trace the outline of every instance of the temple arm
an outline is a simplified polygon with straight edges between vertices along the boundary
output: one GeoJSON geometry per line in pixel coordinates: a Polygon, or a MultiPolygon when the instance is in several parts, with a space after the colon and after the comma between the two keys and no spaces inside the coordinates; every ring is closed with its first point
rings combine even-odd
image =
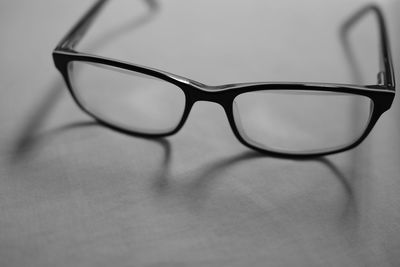
{"type": "Polygon", "coordinates": [[[83,16],[76,24],[66,35],[60,42],[55,49],[72,50],[76,46],[85,34],[103,7],[107,0],[98,0],[83,16]]]}
{"type": "Polygon", "coordinates": [[[368,5],[360,10],[356,13],[343,24],[341,28],[341,32],[342,40],[346,41],[349,30],[361,19],[370,12],[372,12],[376,15],[378,23],[379,30],[380,46],[381,51],[380,52],[381,72],[379,72],[378,77],[378,84],[394,90],[395,88],[395,80],[391,54],[387,31],[382,11],[378,6],[374,5],[368,5]]]}

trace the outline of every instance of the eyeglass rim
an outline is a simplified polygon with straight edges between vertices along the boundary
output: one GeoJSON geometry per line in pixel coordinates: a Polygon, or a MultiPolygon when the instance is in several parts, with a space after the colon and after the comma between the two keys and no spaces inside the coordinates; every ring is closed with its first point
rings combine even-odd
{"type": "Polygon", "coordinates": [[[228,84],[217,86],[208,86],[193,80],[163,71],[126,62],[90,54],[71,51],[54,51],[53,55],[56,66],[62,74],[69,90],[77,105],[86,113],[95,119],[101,124],[116,131],[130,135],[151,138],[164,137],[172,135],[178,132],[183,126],[187,119],[193,104],[199,101],[208,101],[220,104],[224,109],[232,130],[234,134],[241,143],[246,146],[262,153],[277,157],[291,157],[296,158],[321,156],[341,152],[353,148],[363,141],[370,132],[381,115],[390,108],[395,95],[394,91],[379,85],[367,85],[363,86],[346,84],[328,83],[275,82],[240,83],[236,84],[228,84]],[[319,151],[299,152],[286,152],[276,151],[259,147],[253,144],[242,136],[235,121],[232,106],[233,100],[239,95],[245,93],[263,90],[288,90],[332,92],[360,95],[367,97],[372,101],[373,107],[368,125],[360,137],[353,142],[343,146],[319,151]],[[181,118],[177,126],[173,129],[164,133],[149,133],[139,132],[121,127],[111,123],[90,111],[79,99],[75,91],[70,78],[68,65],[72,62],[85,62],[99,64],[122,69],[128,71],[134,72],[149,76],[171,83],[178,87],[184,92],[185,98],[185,107],[181,118]]]}

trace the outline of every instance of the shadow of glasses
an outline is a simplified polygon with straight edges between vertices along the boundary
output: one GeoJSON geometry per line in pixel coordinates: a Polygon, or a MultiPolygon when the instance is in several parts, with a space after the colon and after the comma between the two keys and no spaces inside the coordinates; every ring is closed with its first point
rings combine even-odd
{"type": "MultiPolygon", "coordinates": [[[[164,138],[156,139],[140,138],[146,141],[158,144],[162,150],[162,157],[160,161],[154,165],[155,172],[152,172],[150,179],[152,179],[151,188],[157,198],[162,198],[172,196],[176,196],[183,197],[191,209],[198,210],[202,208],[202,205],[207,198],[209,191],[214,183],[228,171],[232,166],[256,159],[268,159],[268,157],[255,151],[247,151],[240,154],[201,166],[190,172],[187,182],[183,183],[178,182],[173,179],[172,153],[173,153],[171,144],[169,140],[164,138]]],[[[347,225],[352,224],[356,228],[358,224],[358,208],[357,199],[352,184],[347,176],[329,159],[323,157],[321,158],[294,160],[291,161],[312,162],[318,162],[329,170],[334,176],[340,184],[346,196],[346,204],[343,208],[341,222],[347,225]]],[[[51,139],[68,131],[79,130],[89,127],[103,127],[95,121],[83,121],[65,125],[46,132],[36,137],[32,142],[40,144],[42,141],[51,139]]]]}
{"type": "MultiPolygon", "coordinates": [[[[220,176],[227,170],[234,165],[255,159],[266,159],[268,157],[255,151],[247,151],[237,155],[207,164],[193,171],[195,175],[191,182],[185,185],[185,189],[188,197],[196,202],[198,202],[205,197],[207,189],[220,176]]],[[[171,178],[171,170],[172,148],[170,141],[163,138],[155,139],[141,138],[141,139],[159,144],[163,151],[162,159],[157,169],[152,187],[155,192],[159,195],[165,195],[174,191],[177,186],[171,178]]],[[[353,188],[349,180],[337,166],[333,162],[323,156],[322,158],[295,160],[292,161],[310,162],[311,161],[320,163],[328,169],[335,176],[342,186],[348,198],[347,205],[352,212],[356,213],[356,206],[353,188]]],[[[54,129],[36,137],[34,143],[39,143],[43,140],[46,140],[68,131],[91,127],[103,127],[95,121],[83,121],[65,125],[54,129]]]]}
{"type": "MultiPolygon", "coordinates": [[[[55,107],[60,99],[62,93],[65,88],[65,84],[61,77],[60,77],[52,81],[47,92],[43,99],[34,109],[27,120],[27,124],[21,129],[21,135],[17,137],[15,144],[13,145],[12,158],[12,162],[17,162],[27,157],[30,152],[32,152],[35,147],[35,141],[38,140],[35,136],[40,128],[42,127],[48,116],[55,107]]],[[[88,45],[88,49],[95,50],[106,45],[110,42],[114,41],[117,37],[134,30],[149,22],[153,19],[160,7],[157,0],[142,0],[148,8],[145,14],[142,15],[120,25],[111,31],[105,33],[88,45]]]]}
{"type": "MultiPolygon", "coordinates": [[[[204,201],[207,197],[207,193],[212,184],[230,168],[240,163],[260,158],[268,160],[268,156],[259,153],[255,151],[249,151],[202,166],[190,172],[188,182],[178,182],[174,180],[171,168],[171,156],[172,154],[170,142],[167,140],[161,140],[157,142],[164,148],[164,159],[161,164],[155,177],[152,187],[157,197],[166,197],[170,195],[178,195],[185,198],[185,202],[190,204],[191,208],[199,209],[204,201]]],[[[354,194],[353,186],[348,177],[329,159],[324,157],[320,158],[316,158],[292,160],[292,161],[311,162],[318,162],[329,170],[334,176],[340,184],[346,196],[346,205],[343,209],[341,218],[344,222],[356,224],[358,220],[358,210],[357,199],[354,194]]]]}
{"type": "Polygon", "coordinates": [[[13,147],[12,156],[12,161],[15,162],[21,160],[31,152],[34,147],[38,130],[42,127],[47,117],[56,106],[65,87],[63,80],[60,78],[52,82],[47,93],[44,97],[30,114],[28,120],[27,118],[26,123],[21,130],[21,135],[16,137],[17,139],[13,147]]]}

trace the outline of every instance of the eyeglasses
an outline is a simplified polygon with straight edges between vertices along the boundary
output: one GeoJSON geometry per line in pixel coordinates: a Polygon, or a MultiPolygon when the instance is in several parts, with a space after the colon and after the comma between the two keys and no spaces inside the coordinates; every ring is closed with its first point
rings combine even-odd
{"type": "MultiPolygon", "coordinates": [[[[53,52],[55,65],[61,73],[74,99],[80,108],[103,125],[121,132],[144,137],[162,137],[172,135],[179,131],[184,124],[194,103],[198,101],[208,101],[220,104],[224,109],[233,132],[241,143],[252,149],[275,156],[292,157],[320,156],[344,151],[355,147],[365,139],[381,115],[391,107],[395,94],[395,81],[386,28],[382,12],[377,6],[367,6],[350,18],[341,28],[344,34],[367,13],[372,12],[376,15],[379,25],[381,48],[380,55],[382,64],[376,85],[357,85],[322,83],[277,83],[273,82],[243,83],[211,86],[164,71],[90,54],[75,51],[74,48],[84,35],[107,0],[101,0],[96,2],[72,29],[61,41],[53,52]]],[[[151,5],[155,0],[147,0],[151,5]]]]}

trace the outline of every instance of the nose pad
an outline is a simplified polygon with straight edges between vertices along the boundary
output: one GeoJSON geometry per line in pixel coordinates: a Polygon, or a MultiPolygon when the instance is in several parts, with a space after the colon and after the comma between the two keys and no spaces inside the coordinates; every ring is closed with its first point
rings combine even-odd
{"type": "Polygon", "coordinates": [[[239,109],[237,102],[234,99],[232,106],[233,118],[233,122],[234,122],[236,127],[240,134],[243,134],[243,129],[242,120],[240,116],[239,109]]]}
{"type": "Polygon", "coordinates": [[[242,124],[242,119],[240,115],[239,108],[237,102],[234,100],[232,103],[233,122],[235,124],[235,128],[236,128],[239,134],[242,139],[250,140],[249,136],[246,133],[242,124]]]}

